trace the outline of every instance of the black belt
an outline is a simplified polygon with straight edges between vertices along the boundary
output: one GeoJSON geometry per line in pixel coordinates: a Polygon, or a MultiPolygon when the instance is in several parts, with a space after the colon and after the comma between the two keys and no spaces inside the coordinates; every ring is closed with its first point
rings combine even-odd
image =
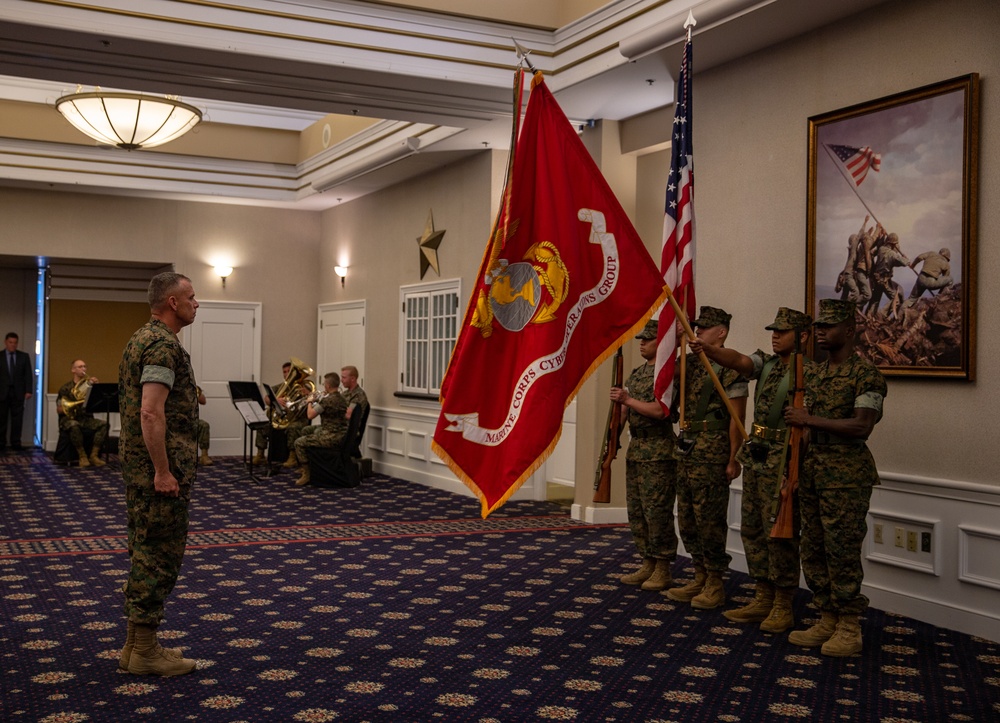
{"type": "Polygon", "coordinates": [[[819,431],[813,431],[810,441],[812,444],[825,445],[836,445],[859,446],[864,446],[866,440],[862,439],[844,437],[827,432],[819,431]]]}
{"type": "Polygon", "coordinates": [[[669,436],[672,431],[671,429],[664,427],[647,427],[643,428],[633,429],[630,432],[632,438],[639,439],[665,437],[669,436]]]}

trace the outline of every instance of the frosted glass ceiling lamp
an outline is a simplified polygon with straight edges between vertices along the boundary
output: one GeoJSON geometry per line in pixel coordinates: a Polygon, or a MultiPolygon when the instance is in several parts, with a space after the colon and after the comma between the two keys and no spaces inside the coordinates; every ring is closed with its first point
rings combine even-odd
{"type": "Polygon", "coordinates": [[[179,138],[193,128],[203,118],[200,110],[175,98],[143,95],[134,93],[102,92],[73,93],[62,97],[55,102],[56,109],[80,131],[101,143],[113,145],[126,150],[155,147],[179,138]]]}

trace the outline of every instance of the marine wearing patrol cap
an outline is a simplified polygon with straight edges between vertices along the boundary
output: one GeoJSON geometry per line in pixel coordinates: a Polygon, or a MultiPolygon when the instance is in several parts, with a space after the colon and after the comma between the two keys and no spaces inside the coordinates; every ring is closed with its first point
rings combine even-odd
{"type": "Polygon", "coordinates": [[[856,311],[856,303],[852,301],[833,299],[822,299],[820,302],[820,313],[813,323],[814,326],[823,325],[834,325],[842,322],[854,320],[856,311]]]}
{"type": "Polygon", "coordinates": [[[654,340],[657,338],[658,330],[658,321],[655,319],[650,319],[645,325],[643,329],[634,337],[639,340],[654,340]]]}
{"type": "Polygon", "coordinates": [[[812,324],[812,318],[807,314],[785,307],[780,307],[777,312],[775,319],[771,324],[765,327],[766,330],[773,331],[804,330],[808,329],[812,324]]]}
{"type": "Polygon", "coordinates": [[[719,308],[707,306],[701,306],[698,318],[691,322],[692,327],[710,328],[716,326],[723,325],[729,328],[732,315],[719,308]]]}

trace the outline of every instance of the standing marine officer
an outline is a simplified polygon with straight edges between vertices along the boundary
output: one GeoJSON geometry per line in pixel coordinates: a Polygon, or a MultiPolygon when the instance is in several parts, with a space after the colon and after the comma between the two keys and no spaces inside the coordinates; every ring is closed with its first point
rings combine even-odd
{"type": "Polygon", "coordinates": [[[189,357],[177,338],[177,332],[194,321],[198,304],[189,278],[169,271],[151,279],[148,294],[152,319],[133,334],[124,351],[119,371],[121,422],[120,451],[128,517],[128,549],[131,566],[125,589],[125,611],[128,621],[127,641],[118,664],[132,674],[186,675],[197,667],[194,660],[183,658],[178,650],[161,648],[155,633],[164,616],[164,602],[177,580],[186,545],[189,500],[196,467],[197,444],[194,425],[198,417],[197,389],[189,357]]]}

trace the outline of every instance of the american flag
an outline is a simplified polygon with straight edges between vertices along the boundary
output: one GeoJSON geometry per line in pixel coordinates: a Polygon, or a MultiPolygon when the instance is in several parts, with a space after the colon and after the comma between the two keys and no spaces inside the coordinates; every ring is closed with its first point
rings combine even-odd
{"type": "MultiPolygon", "coordinates": [[[[696,309],[694,282],[694,245],[695,235],[693,202],[694,184],[692,137],[692,110],[691,87],[692,44],[689,38],[686,43],[677,85],[677,94],[673,127],[670,170],[667,184],[660,271],[678,303],[689,314],[696,309]]],[[[672,305],[666,304],[660,312],[658,331],[658,345],[655,366],[654,395],[669,410],[673,396],[676,351],[677,347],[676,316],[672,305]]]]}
{"type": "Polygon", "coordinates": [[[880,170],[881,157],[868,146],[861,148],[831,144],[825,145],[833,154],[853,181],[855,186],[860,186],[868,174],[869,169],[876,172],[880,170]]]}

